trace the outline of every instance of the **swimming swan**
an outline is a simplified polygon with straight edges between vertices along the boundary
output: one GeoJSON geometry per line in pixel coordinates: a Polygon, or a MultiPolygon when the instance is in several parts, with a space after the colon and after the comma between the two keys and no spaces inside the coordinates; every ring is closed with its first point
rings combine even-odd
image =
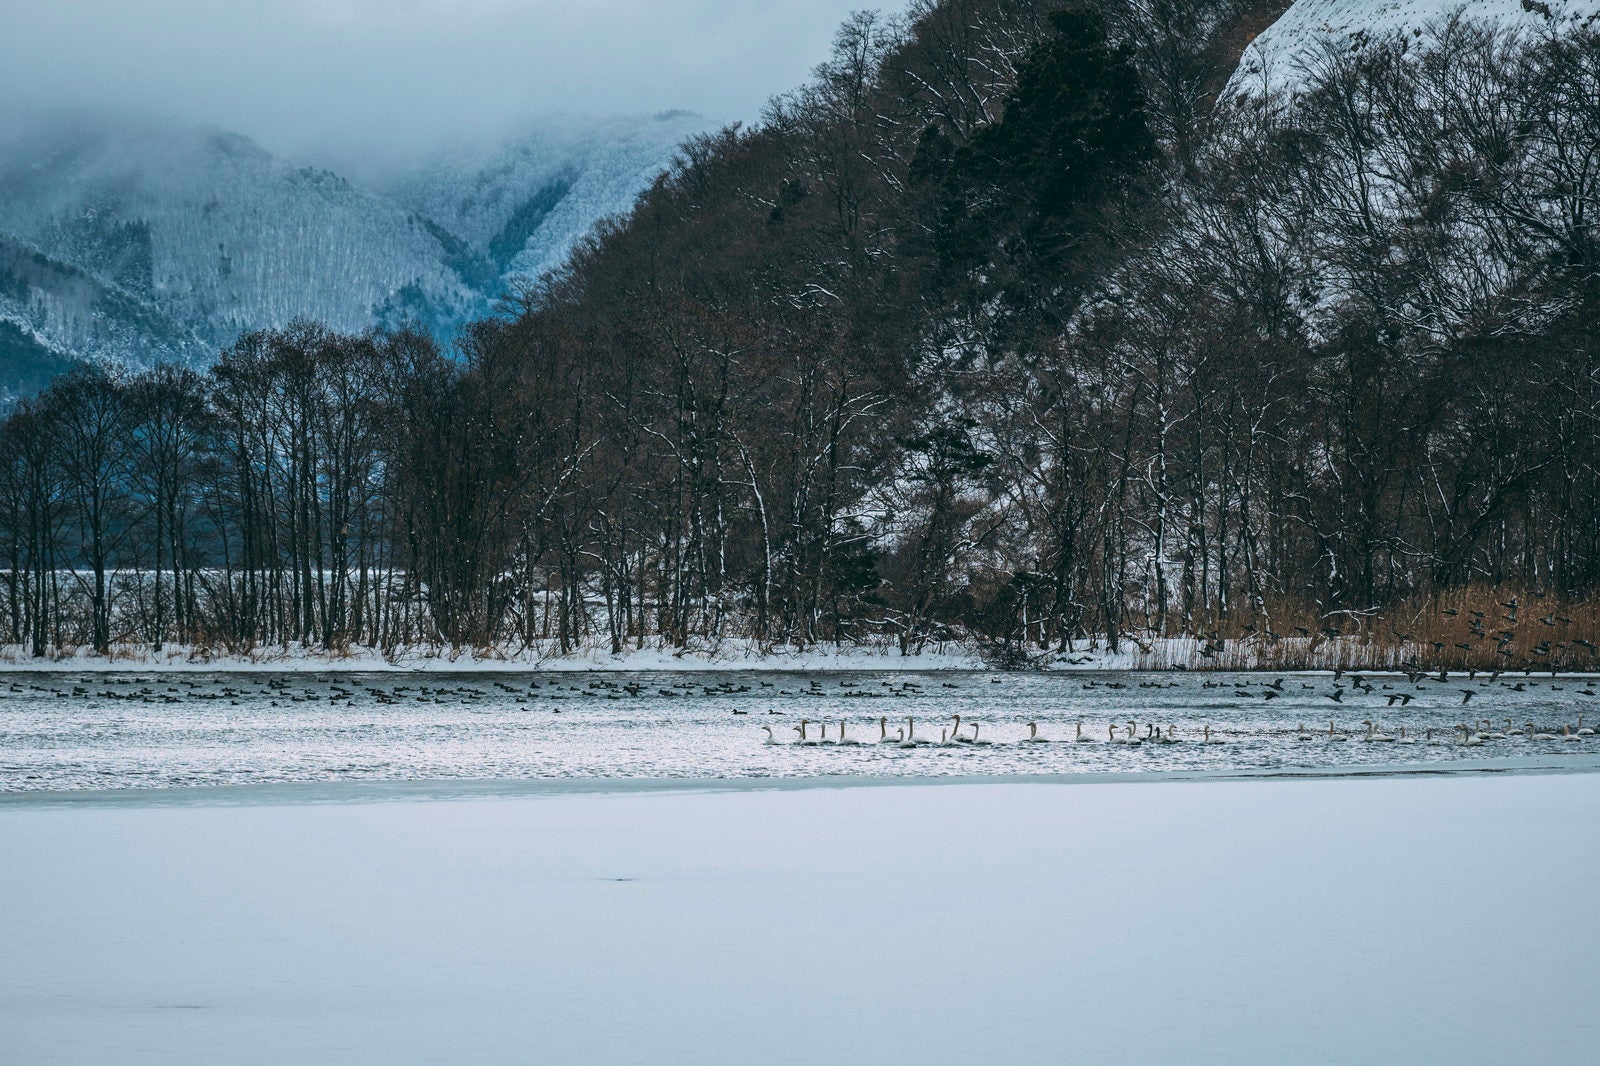
{"type": "Polygon", "coordinates": [[[1038,735],[1037,725],[1036,722],[1030,722],[1026,724],[1030,734],[1021,742],[1028,743],[1049,743],[1048,739],[1038,735]]]}

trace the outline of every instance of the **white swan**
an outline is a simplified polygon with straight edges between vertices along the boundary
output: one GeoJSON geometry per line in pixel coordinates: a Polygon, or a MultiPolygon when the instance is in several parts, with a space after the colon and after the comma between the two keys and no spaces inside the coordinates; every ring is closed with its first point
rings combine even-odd
{"type": "Polygon", "coordinates": [[[902,748],[916,748],[918,744],[914,737],[914,718],[908,716],[907,721],[907,729],[902,739],[898,740],[897,745],[902,748]]]}
{"type": "Polygon", "coordinates": [[[1108,739],[1107,743],[1116,744],[1123,744],[1127,743],[1127,739],[1117,734],[1117,726],[1114,724],[1108,724],[1108,739]]]}
{"type": "Polygon", "coordinates": [[[1076,725],[1076,731],[1075,742],[1080,743],[1095,743],[1093,738],[1085,735],[1083,732],[1083,725],[1080,720],[1076,725]]]}
{"type": "Polygon", "coordinates": [[[1492,720],[1486,719],[1484,722],[1485,730],[1479,734],[1482,739],[1489,740],[1503,740],[1507,739],[1507,733],[1494,730],[1492,720]]]}
{"type": "Polygon", "coordinates": [[[1348,737],[1343,734],[1336,731],[1334,721],[1330,719],[1328,734],[1327,738],[1328,742],[1348,742],[1348,737]]]}
{"type": "Polygon", "coordinates": [[[764,745],[775,745],[779,743],[775,737],[770,726],[761,726],[762,730],[766,733],[766,738],[763,742],[764,745]]]}
{"type": "Polygon", "coordinates": [[[1570,725],[1563,725],[1562,740],[1570,742],[1579,742],[1583,739],[1579,735],[1571,731],[1570,725]]]}
{"type": "Polygon", "coordinates": [[[1457,729],[1460,734],[1460,739],[1458,743],[1464,746],[1483,746],[1485,742],[1473,733],[1467,725],[1463,723],[1458,725],[1457,729]]]}
{"type": "Polygon", "coordinates": [[[1576,735],[1581,737],[1596,735],[1594,729],[1583,725],[1584,716],[1580,714],[1577,722],[1576,735]]]}
{"type": "Polygon", "coordinates": [[[961,716],[957,714],[952,716],[953,720],[953,724],[950,731],[950,740],[956,743],[972,743],[971,739],[964,736],[961,732],[961,716]]]}
{"type": "Polygon", "coordinates": [[[839,734],[838,738],[835,742],[836,746],[859,746],[860,742],[854,739],[850,739],[845,736],[845,721],[839,722],[839,734]]]}
{"type": "Polygon", "coordinates": [[[1557,739],[1555,735],[1545,732],[1540,731],[1536,732],[1534,723],[1529,721],[1526,725],[1527,734],[1529,741],[1552,741],[1557,739]]]}
{"type": "Polygon", "coordinates": [[[1138,736],[1136,722],[1130,720],[1128,723],[1128,736],[1127,743],[1131,746],[1138,746],[1142,744],[1142,739],[1138,736]]]}
{"type": "Polygon", "coordinates": [[[1310,741],[1314,739],[1313,735],[1307,732],[1304,723],[1300,723],[1298,732],[1294,739],[1298,742],[1310,741]]]}
{"type": "Polygon", "coordinates": [[[1227,742],[1219,737],[1213,737],[1211,733],[1211,728],[1209,724],[1206,724],[1203,729],[1203,744],[1223,744],[1227,742]]]}
{"type": "Polygon", "coordinates": [[[973,736],[968,743],[975,745],[987,746],[992,745],[991,741],[979,739],[979,723],[970,723],[973,730],[973,736]]]}
{"type": "Polygon", "coordinates": [[[1400,725],[1399,730],[1398,743],[1412,745],[1417,743],[1415,736],[1407,736],[1404,725],[1400,725]]]}
{"type": "Polygon", "coordinates": [[[891,737],[887,732],[886,724],[887,722],[887,717],[880,717],[880,740],[876,743],[883,744],[897,744],[903,735],[903,731],[896,736],[891,737]]]}
{"type": "Polygon", "coordinates": [[[818,741],[808,737],[806,728],[809,723],[809,719],[802,719],[799,725],[791,728],[799,734],[796,744],[803,746],[817,746],[818,741]]]}
{"type": "Polygon", "coordinates": [[[1049,743],[1048,739],[1039,735],[1036,722],[1030,722],[1026,724],[1030,735],[1023,739],[1023,743],[1049,743]]]}

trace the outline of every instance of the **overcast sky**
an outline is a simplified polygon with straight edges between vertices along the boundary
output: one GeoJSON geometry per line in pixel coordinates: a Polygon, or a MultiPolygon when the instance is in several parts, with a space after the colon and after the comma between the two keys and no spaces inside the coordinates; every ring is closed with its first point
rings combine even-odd
{"type": "Polygon", "coordinates": [[[767,97],[800,83],[825,53],[837,24],[853,9],[901,10],[902,0],[210,0],[0,0],[0,106],[132,109],[237,130],[284,154],[321,154],[333,143],[427,146],[453,134],[488,133],[540,113],[617,114],[687,108],[721,120],[754,118],[767,97]]]}

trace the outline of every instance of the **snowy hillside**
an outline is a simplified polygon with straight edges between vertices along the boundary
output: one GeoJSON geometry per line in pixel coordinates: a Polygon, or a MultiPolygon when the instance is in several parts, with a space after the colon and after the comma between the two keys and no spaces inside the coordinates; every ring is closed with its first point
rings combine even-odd
{"type": "Polygon", "coordinates": [[[1413,32],[1429,22],[1459,13],[1471,18],[1490,19],[1508,26],[1531,29],[1600,20],[1600,0],[1409,0],[1299,0],[1245,49],[1239,67],[1228,86],[1229,95],[1293,89],[1302,79],[1307,63],[1313,63],[1326,46],[1359,46],[1363,41],[1400,32],[1413,32]]]}
{"type": "Polygon", "coordinates": [[[281,162],[245,137],[214,130],[125,125],[52,132],[13,146],[0,163],[0,229],[153,303],[213,345],[226,344],[243,329],[309,316],[341,329],[361,328],[411,291],[443,317],[469,313],[478,305],[474,293],[444,264],[439,240],[411,213],[328,172],[281,162]]]}
{"type": "Polygon", "coordinates": [[[145,299],[83,269],[49,257],[36,248],[0,235],[0,405],[33,391],[79,359],[104,360],[139,367],[162,361],[194,362],[206,358],[208,345],[145,299]]]}
{"type": "Polygon", "coordinates": [[[83,121],[32,128],[0,142],[0,320],[8,323],[0,351],[0,393],[30,392],[52,372],[46,368],[79,356],[142,365],[161,358],[205,360],[246,330],[308,317],[344,331],[415,321],[441,337],[489,309],[515,275],[548,270],[598,218],[623,211],[668,163],[680,141],[708,125],[696,115],[671,114],[590,122],[569,118],[533,126],[508,143],[453,151],[362,186],[328,170],[294,165],[234,133],[147,123],[83,121]]]}
{"type": "Polygon", "coordinates": [[[678,111],[647,117],[619,117],[595,121],[569,117],[545,120],[500,145],[441,152],[379,185],[397,201],[440,224],[488,260],[499,274],[536,274],[555,266],[575,240],[599,219],[626,209],[668,164],[680,143],[707,128],[709,122],[699,115],[678,111]]]}

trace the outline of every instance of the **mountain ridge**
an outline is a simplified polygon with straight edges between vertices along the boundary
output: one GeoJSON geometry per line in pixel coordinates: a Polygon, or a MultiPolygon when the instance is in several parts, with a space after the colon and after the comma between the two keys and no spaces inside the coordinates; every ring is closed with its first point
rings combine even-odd
{"type": "Polygon", "coordinates": [[[570,118],[530,124],[500,144],[434,157],[375,180],[356,182],[335,170],[282,159],[244,135],[213,127],[188,127],[158,122],[82,119],[47,129],[29,129],[0,144],[0,251],[9,282],[0,299],[0,320],[11,322],[15,343],[0,351],[0,395],[26,395],[49,377],[41,368],[85,359],[137,367],[164,360],[203,364],[244,331],[307,317],[344,331],[413,324],[446,341],[462,324],[486,314],[519,277],[547,271],[600,218],[621,211],[667,166],[679,142],[708,125],[700,116],[678,112],[654,116],[597,120],[570,118]]]}

